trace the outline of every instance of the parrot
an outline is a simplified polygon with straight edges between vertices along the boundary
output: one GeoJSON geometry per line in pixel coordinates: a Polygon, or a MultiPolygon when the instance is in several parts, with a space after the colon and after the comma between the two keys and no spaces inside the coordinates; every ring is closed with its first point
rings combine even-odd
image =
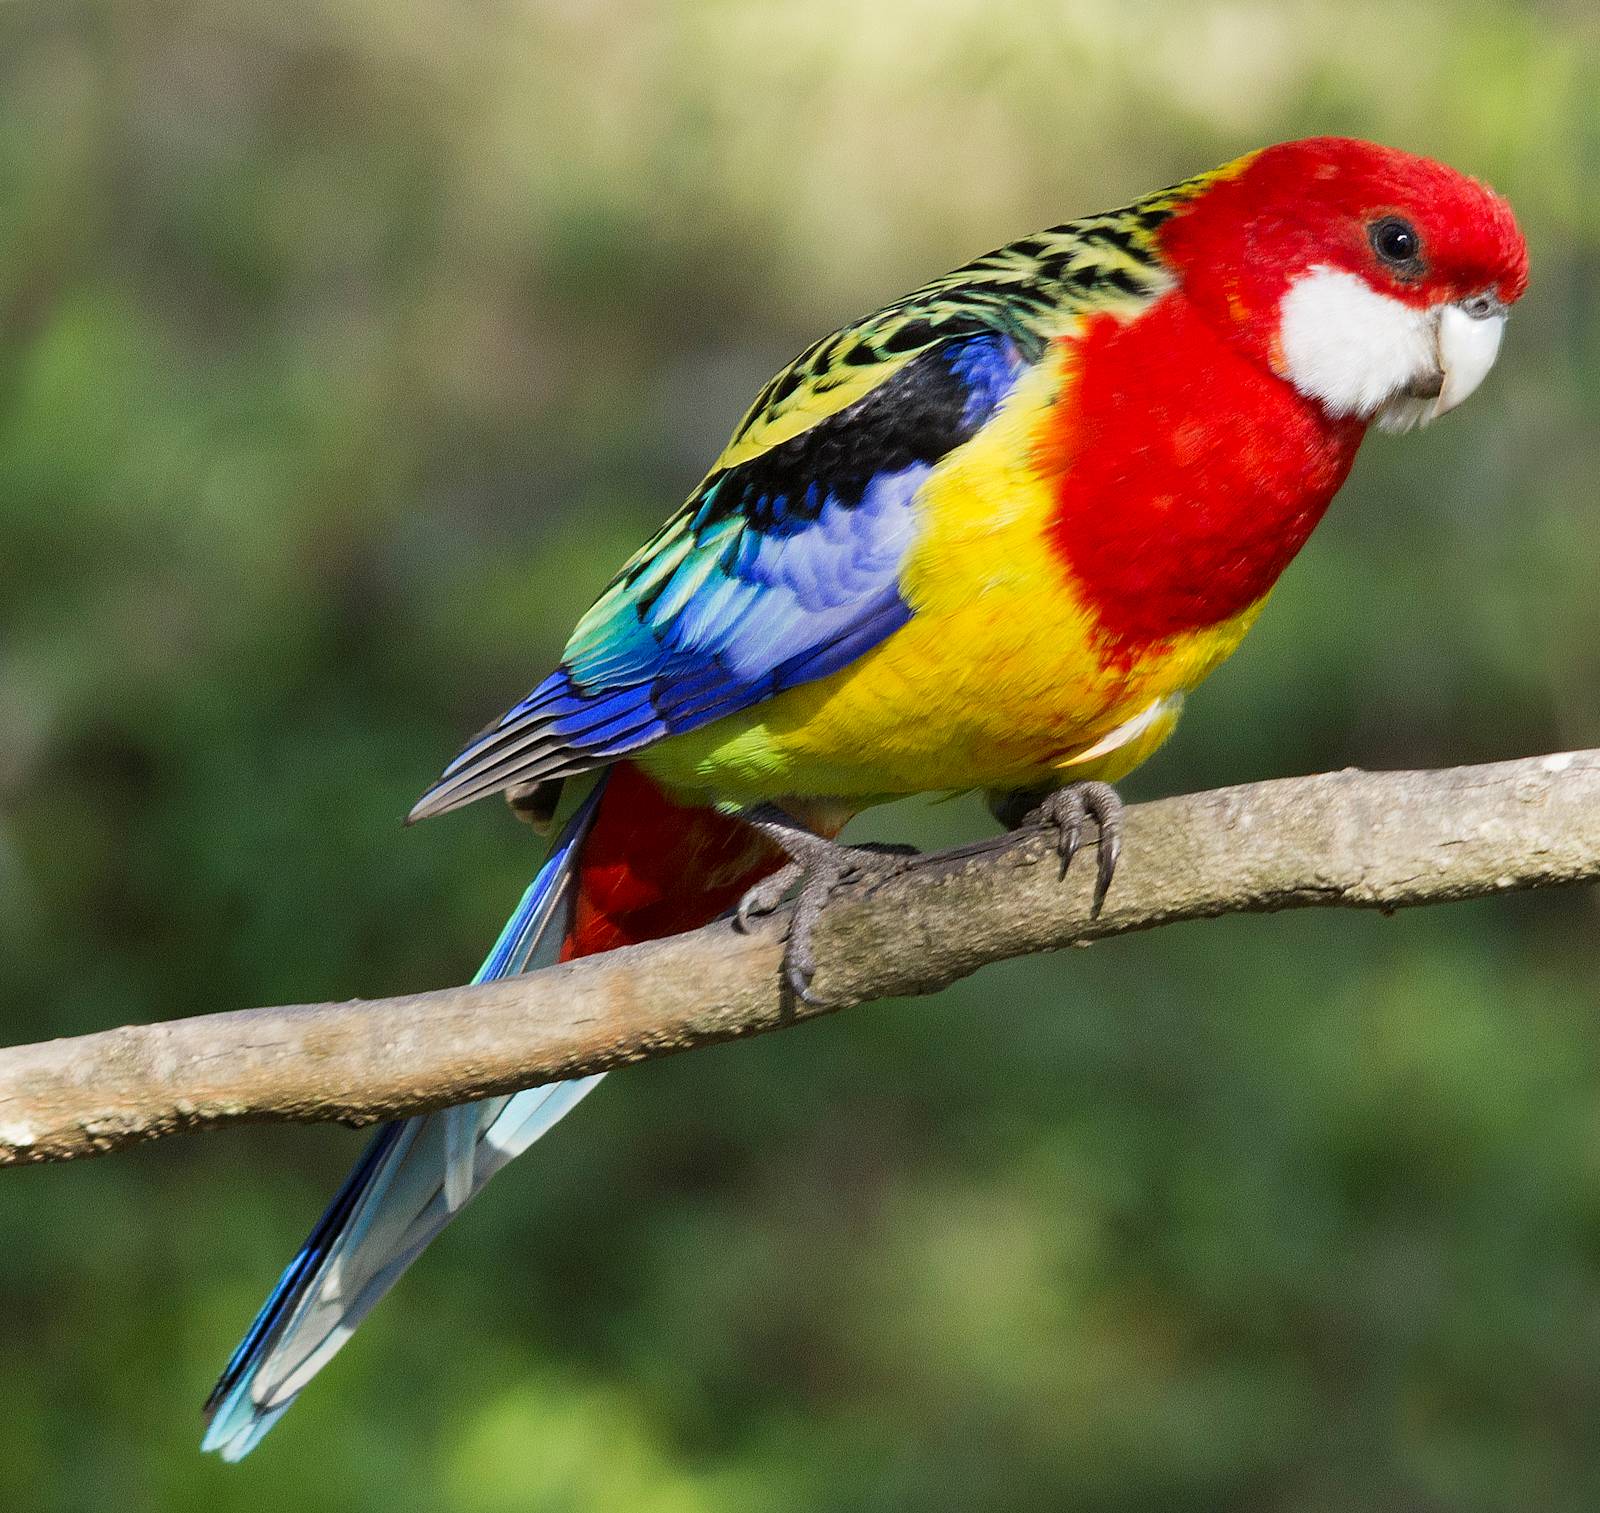
{"type": "MultiPolygon", "coordinates": [[[[1070,862],[1090,820],[1097,833],[1096,907],[1113,881],[1121,807],[1114,785],[1170,737],[1187,695],[1237,647],[1345,480],[1366,431],[1419,427],[1462,404],[1495,364],[1509,310],[1527,287],[1528,250],[1507,200],[1440,162],[1362,140],[1321,136],[1264,147],[1110,211],[1065,222],[999,247],[820,339],[766,383],[689,499],[622,569],[581,619],[554,670],[461,751],[410,813],[419,820],[498,792],[551,840],[547,857],[474,980],[487,981],[698,927],[731,913],[741,926],[793,899],[782,971],[792,992],[812,994],[815,926],[838,887],[905,865],[894,849],[846,845],[837,836],[860,810],[907,795],[980,792],[1003,825],[1038,827],[1070,862]]],[[[384,1124],[264,1303],[207,1401],[203,1448],[235,1461],[255,1446],[407,1267],[483,1186],[595,1088],[595,1075],[384,1124]]]]}

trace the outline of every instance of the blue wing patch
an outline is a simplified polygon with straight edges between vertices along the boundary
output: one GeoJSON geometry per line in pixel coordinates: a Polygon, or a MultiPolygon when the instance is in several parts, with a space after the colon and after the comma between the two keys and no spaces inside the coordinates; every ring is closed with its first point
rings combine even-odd
{"type": "Polygon", "coordinates": [[[686,506],[623,571],[579,625],[557,671],[462,752],[412,811],[414,820],[507,787],[580,772],[762,701],[790,687],[827,676],[881,642],[908,619],[911,611],[899,592],[900,568],[914,535],[916,494],[940,460],[982,428],[1010,391],[1027,361],[1009,336],[989,332],[944,341],[907,362],[857,402],[735,467],[712,472],[686,506]]]}

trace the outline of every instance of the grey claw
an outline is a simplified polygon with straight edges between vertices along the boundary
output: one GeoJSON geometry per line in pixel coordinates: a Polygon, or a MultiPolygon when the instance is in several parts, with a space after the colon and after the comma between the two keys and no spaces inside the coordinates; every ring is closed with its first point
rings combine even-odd
{"type": "Polygon", "coordinates": [[[1051,816],[1058,828],[1057,848],[1060,859],[1060,876],[1064,879],[1081,847],[1083,823],[1087,810],[1083,798],[1075,789],[1061,790],[1060,803],[1050,806],[1055,812],[1051,816]]]}
{"type": "Polygon", "coordinates": [[[1091,906],[1091,918],[1098,918],[1112,881],[1121,852],[1120,815],[1113,814],[1100,821],[1101,828],[1098,846],[1098,861],[1096,879],[1091,906]]]}
{"type": "Polygon", "coordinates": [[[784,971],[785,982],[793,996],[801,1002],[812,1007],[821,1007],[822,1000],[811,990],[811,981],[814,974],[814,968],[803,968],[799,963],[792,960],[786,960],[784,971]]]}
{"type": "Polygon", "coordinates": [[[1091,905],[1091,918],[1098,917],[1112,881],[1121,852],[1121,819],[1124,806],[1120,798],[1107,783],[1084,784],[1085,806],[1096,822],[1098,829],[1096,878],[1091,905]]]}
{"type": "Polygon", "coordinates": [[[802,876],[803,870],[799,864],[790,862],[749,888],[740,899],[734,915],[734,927],[741,933],[749,933],[754,918],[772,913],[776,910],[795,883],[802,876]]]}

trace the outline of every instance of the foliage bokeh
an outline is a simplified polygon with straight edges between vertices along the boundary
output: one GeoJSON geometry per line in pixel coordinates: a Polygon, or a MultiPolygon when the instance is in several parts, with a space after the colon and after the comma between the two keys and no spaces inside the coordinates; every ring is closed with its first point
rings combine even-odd
{"type": "MultiPolygon", "coordinates": [[[[762,377],[812,336],[982,248],[1288,135],[1350,131],[1443,156],[1511,194],[1533,246],[1534,285],[1486,392],[1426,435],[1377,442],[1243,652],[1197,699],[1135,795],[1339,765],[1434,765],[1600,743],[1599,343],[1600,26],[1586,4],[1010,0],[379,3],[12,0],[0,12],[0,993],[7,1041],[261,1002],[400,992],[464,979],[536,862],[527,834],[490,806],[403,834],[397,819],[461,738],[539,677],[603,578],[689,487],[762,377]]],[[[1589,1509],[1600,1500],[1600,1161],[1593,899],[1571,894],[1380,918],[1232,919],[993,970],[945,994],[621,1074],[447,1234],[250,1462],[233,1470],[197,1456],[198,1399],[362,1139],[344,1130],[243,1130],[0,1180],[0,1502],[21,1509],[584,1510],[1589,1509]]],[[[969,802],[884,811],[862,833],[951,840],[987,823],[969,802]]]]}

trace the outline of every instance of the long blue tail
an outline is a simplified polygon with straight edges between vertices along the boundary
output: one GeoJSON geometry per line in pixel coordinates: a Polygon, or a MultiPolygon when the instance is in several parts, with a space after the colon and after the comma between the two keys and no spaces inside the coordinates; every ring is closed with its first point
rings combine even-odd
{"type": "MultiPolygon", "coordinates": [[[[349,1338],[366,1314],[435,1236],[496,1172],[535,1142],[599,1082],[597,1075],[383,1125],[262,1307],[207,1400],[203,1448],[234,1462],[252,1450],[305,1386],[349,1338]]],[[[570,922],[576,861],[606,783],[603,776],[570,819],[474,981],[495,980],[554,962],[570,922]]]]}

